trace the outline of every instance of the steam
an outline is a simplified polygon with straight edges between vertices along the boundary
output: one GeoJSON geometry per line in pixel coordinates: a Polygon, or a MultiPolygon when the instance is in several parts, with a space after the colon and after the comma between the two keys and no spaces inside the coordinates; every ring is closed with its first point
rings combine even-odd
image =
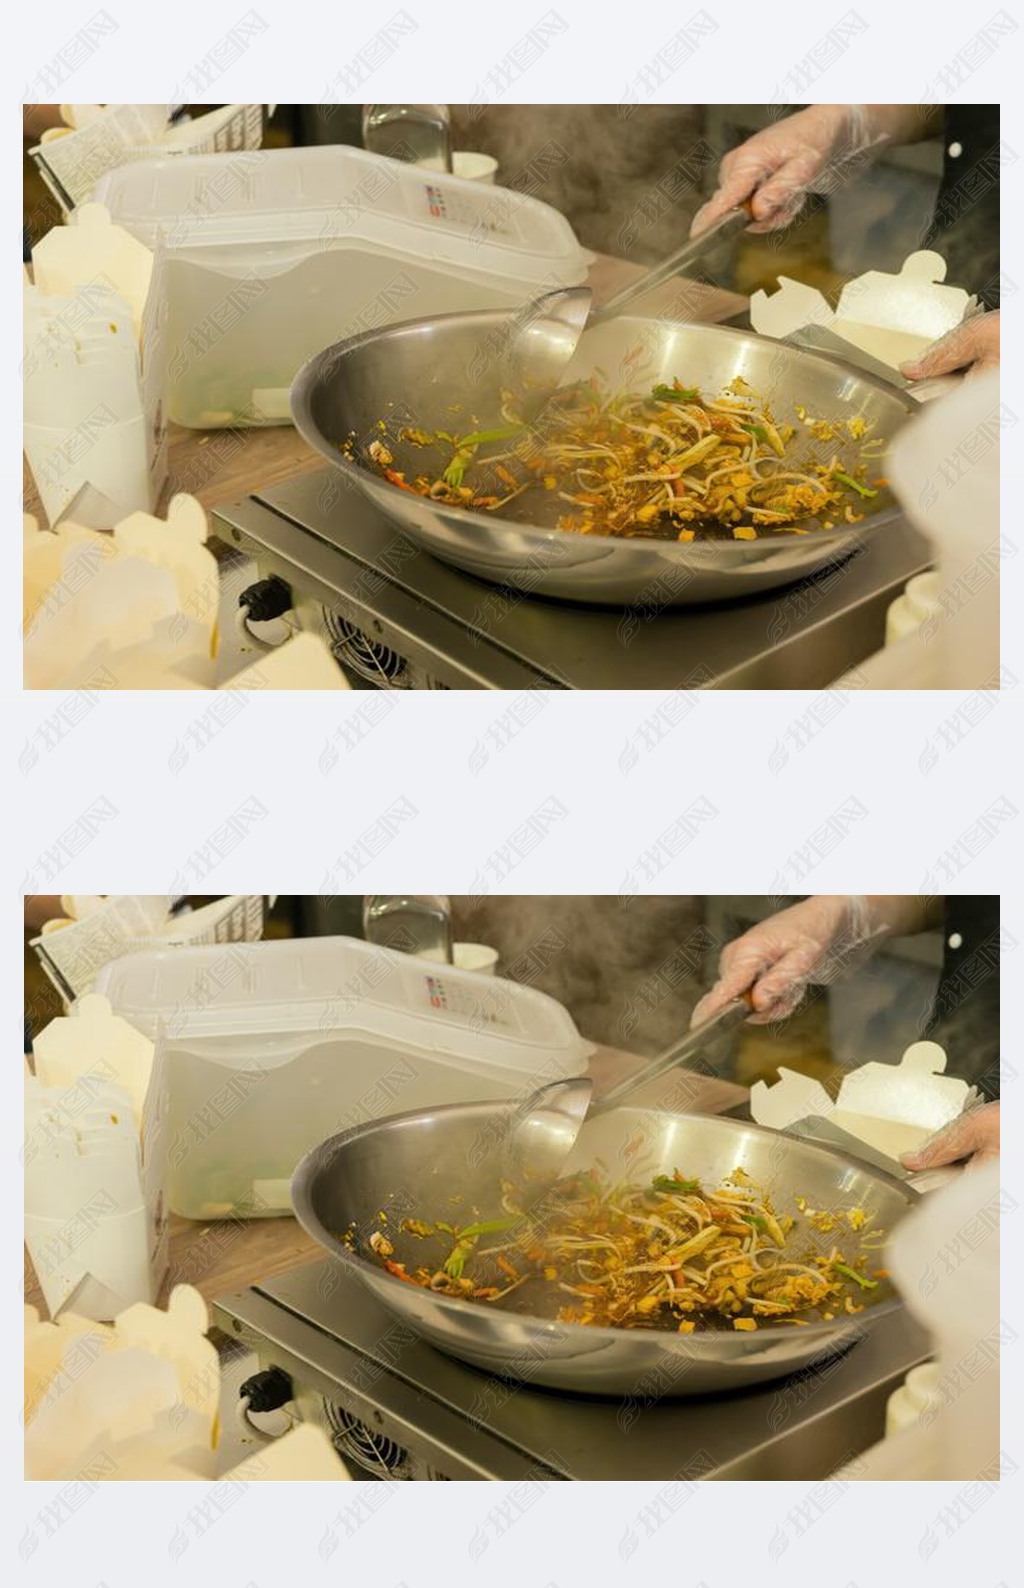
{"type": "Polygon", "coordinates": [[[653,262],[682,244],[688,235],[691,220],[703,202],[702,183],[711,187],[719,156],[703,138],[701,111],[692,105],[600,105],[452,106],[454,147],[491,154],[499,161],[498,182],[556,207],[568,218],[581,242],[589,248],[644,263],[653,262]]]}
{"type": "Polygon", "coordinates": [[[717,948],[703,924],[704,900],[695,896],[569,896],[495,896],[475,900],[459,895],[452,899],[455,938],[489,943],[500,953],[499,974],[527,982],[563,1003],[584,1036],[596,1042],[651,1055],[687,1032],[691,1012],[702,992],[702,961],[717,964],[717,948]],[[537,945],[561,944],[555,952],[537,945]]]}

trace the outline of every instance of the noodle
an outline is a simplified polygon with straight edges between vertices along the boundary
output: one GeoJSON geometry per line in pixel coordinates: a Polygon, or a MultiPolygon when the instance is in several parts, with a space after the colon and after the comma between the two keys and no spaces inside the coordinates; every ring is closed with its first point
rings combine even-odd
{"type": "MultiPolygon", "coordinates": [[[[713,401],[678,383],[655,386],[650,393],[608,391],[597,376],[558,391],[535,426],[517,423],[510,393],[501,408],[508,424],[458,437],[443,431],[402,430],[398,439],[417,448],[438,450],[449,458],[439,471],[409,475],[393,467],[395,457],[379,438],[368,446],[366,460],[395,485],[445,504],[483,513],[499,510],[528,488],[551,492],[570,509],[557,518],[558,529],[581,534],[679,539],[735,538],[745,540],[787,532],[807,533],[801,526],[832,528],[834,519],[853,523],[851,508],[876,493],[866,482],[868,451],[844,473],[838,452],[825,464],[791,456],[791,443],[807,438],[792,425],[776,424],[766,406],[737,378],[728,394],[713,401]]],[[[842,433],[864,448],[881,444],[859,416],[846,421],[810,421],[800,416],[813,439],[833,441],[842,433]]],[[[352,454],[358,442],[353,435],[342,449],[352,454]]]]}
{"type": "MultiPolygon", "coordinates": [[[[859,1311],[853,1295],[878,1286],[865,1269],[866,1256],[845,1258],[835,1245],[827,1254],[796,1248],[795,1219],[776,1215],[764,1194],[739,1169],[713,1193],[677,1174],[657,1176],[651,1183],[608,1184],[594,1171],[560,1183],[540,1218],[517,1211],[512,1187],[504,1189],[505,1218],[459,1230],[408,1219],[402,1228],[419,1237],[446,1232],[455,1245],[440,1267],[425,1263],[409,1272],[402,1263],[384,1263],[397,1276],[442,1294],[486,1302],[497,1300],[530,1279],[544,1280],[573,1299],[559,1306],[558,1321],[604,1326],[673,1328],[688,1332],[696,1326],[756,1329],[763,1322],[798,1321],[795,1316],[826,1305],[859,1311]],[[496,1261],[505,1279],[499,1290],[488,1274],[496,1261]]],[[[870,1222],[861,1208],[831,1215],[855,1230],[870,1222]]]]}

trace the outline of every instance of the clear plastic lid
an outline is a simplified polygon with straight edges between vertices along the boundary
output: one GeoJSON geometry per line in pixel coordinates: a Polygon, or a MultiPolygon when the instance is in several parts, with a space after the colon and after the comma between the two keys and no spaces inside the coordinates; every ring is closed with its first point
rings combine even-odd
{"type": "Polygon", "coordinates": [[[152,1038],[161,1032],[173,1040],[318,1033],[323,1037],[365,1032],[410,1052],[448,1053],[471,1065],[497,1065],[530,1073],[542,1055],[565,1063],[574,1074],[590,1050],[562,1004],[531,987],[416,958],[345,937],[315,938],[139,952],[109,963],[97,978],[95,990],[108,998],[115,1011],[152,1038]]]}
{"type": "Polygon", "coordinates": [[[314,242],[318,248],[376,246],[389,255],[434,261],[473,276],[494,276],[533,283],[574,284],[584,280],[589,261],[566,219],[555,208],[516,191],[482,184],[344,146],[316,147],[138,161],[106,174],[94,197],[108,207],[114,220],[152,248],[160,238],[171,251],[206,246],[314,242]]]}

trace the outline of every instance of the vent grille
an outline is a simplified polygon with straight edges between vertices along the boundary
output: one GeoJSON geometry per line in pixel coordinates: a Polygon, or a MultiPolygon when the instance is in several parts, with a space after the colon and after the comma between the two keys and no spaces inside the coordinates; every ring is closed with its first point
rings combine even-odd
{"type": "Polygon", "coordinates": [[[393,689],[407,689],[412,687],[413,682],[409,666],[405,659],[385,644],[372,640],[367,634],[332,610],[323,608],[323,618],[326,632],[337,660],[358,676],[381,687],[393,689]]]}
{"type": "Polygon", "coordinates": [[[335,1447],[342,1456],[348,1456],[364,1468],[391,1479],[411,1477],[409,1453],[388,1436],[371,1428],[361,1420],[329,1401],[322,1402],[325,1421],[335,1447]]]}

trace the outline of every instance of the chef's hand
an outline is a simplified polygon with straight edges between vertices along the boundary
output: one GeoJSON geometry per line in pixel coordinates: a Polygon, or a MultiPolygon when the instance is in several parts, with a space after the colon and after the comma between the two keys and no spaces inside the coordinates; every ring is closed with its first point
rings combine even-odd
{"type": "Polygon", "coordinates": [[[799,112],[759,132],[722,157],[718,175],[718,190],[693,218],[691,236],[703,231],[724,213],[751,197],[754,223],[749,229],[756,233],[767,232],[789,224],[801,209],[807,194],[816,184],[830,186],[841,177],[842,166],[868,148],[873,140],[864,106],[816,105],[799,112]],[[822,175],[831,164],[835,167],[827,178],[822,175]]]}
{"type": "Polygon", "coordinates": [[[719,980],[693,1011],[691,1027],[703,1023],[728,1002],[750,991],[754,1012],[750,1023],[764,1024],[784,1018],[798,1006],[809,984],[826,984],[847,969],[855,949],[867,946],[875,935],[865,901],[857,896],[816,896],[803,901],[760,923],[722,949],[719,965],[719,980]]]}
{"type": "Polygon", "coordinates": [[[903,1155],[901,1161],[908,1170],[918,1171],[955,1163],[967,1159],[969,1167],[974,1168],[999,1156],[999,1103],[992,1102],[966,1112],[929,1138],[917,1151],[903,1155]]]}
{"type": "Polygon", "coordinates": [[[901,365],[901,373],[910,380],[924,379],[964,369],[972,376],[998,367],[1000,360],[999,312],[989,312],[977,315],[954,329],[929,347],[917,358],[901,365]]]}

